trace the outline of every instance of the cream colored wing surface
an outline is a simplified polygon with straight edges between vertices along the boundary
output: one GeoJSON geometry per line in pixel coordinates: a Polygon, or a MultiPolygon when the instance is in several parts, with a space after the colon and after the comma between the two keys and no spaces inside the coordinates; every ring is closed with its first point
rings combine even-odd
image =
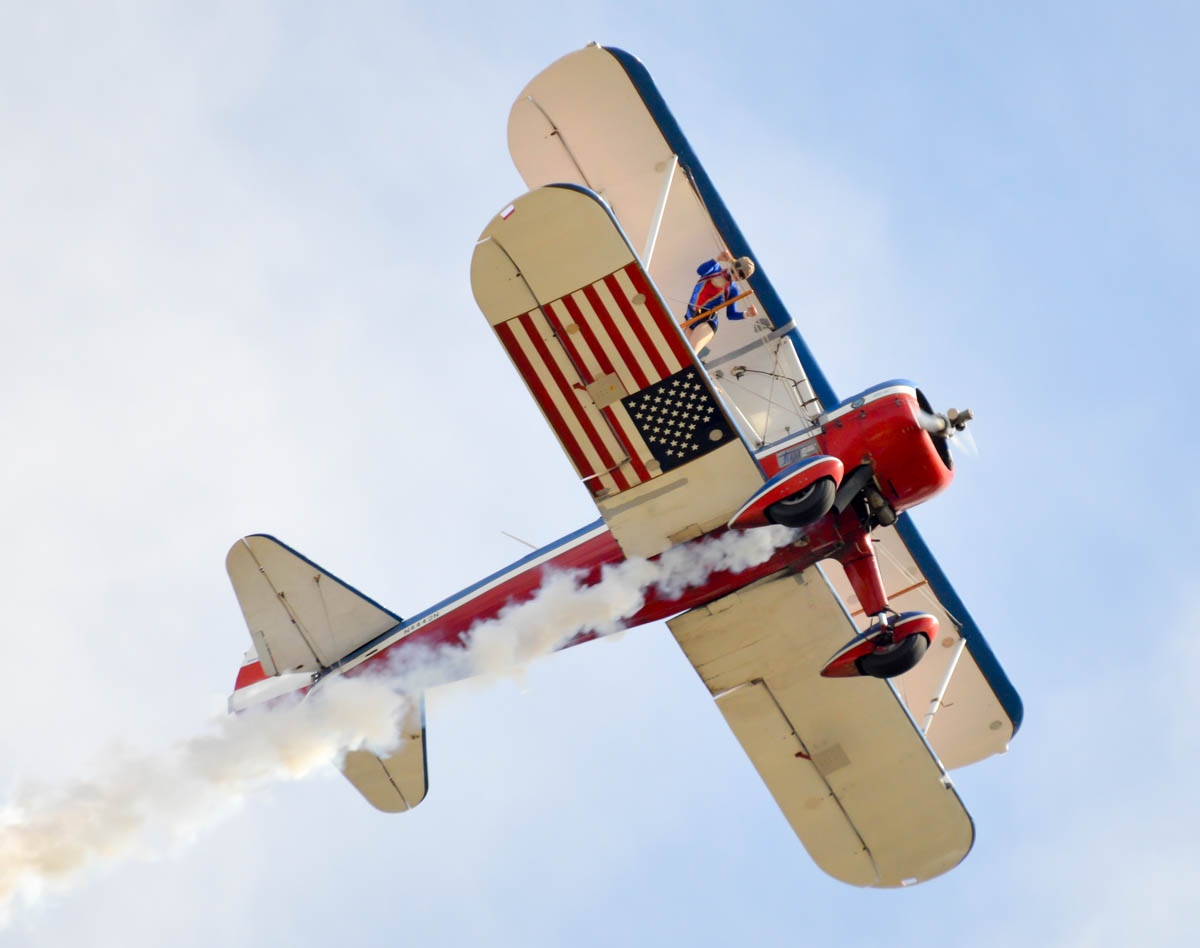
{"type": "MultiPolygon", "coordinates": [[[[508,130],[509,149],[516,167],[530,188],[561,182],[577,184],[596,192],[609,205],[674,318],[683,319],[698,278],[697,267],[725,251],[754,255],[732,231],[732,221],[718,223],[696,180],[703,172],[670,114],[649,106],[616,51],[593,45],[560,58],[529,82],[511,108],[508,130]]],[[[718,332],[703,354],[704,363],[736,412],[736,419],[750,443],[766,444],[806,427],[822,408],[796,349],[801,345],[789,315],[771,287],[760,260],[757,274],[737,289],[754,293],[738,305],[744,310],[755,304],[759,316],[735,321],[721,318],[718,332]]]]}
{"type": "Polygon", "coordinates": [[[569,186],[550,186],[523,195],[494,218],[482,234],[472,257],[471,278],[475,298],[626,555],[650,556],[723,524],[764,481],[763,473],[608,209],[591,192],[569,186]]]}
{"type": "Polygon", "coordinates": [[[330,666],[357,648],[401,624],[400,617],[387,610],[272,537],[256,534],[236,541],[226,557],[226,568],[245,618],[259,661],[268,677],[291,672],[317,671],[330,666]]]}
{"type": "Polygon", "coordinates": [[[349,751],[342,765],[341,770],[368,802],[383,812],[402,812],[412,809],[424,799],[428,784],[427,779],[425,745],[424,705],[423,696],[410,709],[403,722],[401,743],[391,754],[382,758],[368,750],[349,751]]]}
{"type": "MultiPolygon", "coordinates": [[[[1007,750],[1015,725],[980,666],[974,651],[987,646],[979,640],[973,642],[960,617],[937,596],[896,527],[879,528],[872,533],[881,574],[891,607],[898,612],[915,611],[933,613],[939,621],[939,637],[916,667],[892,682],[945,767],[954,769],[1007,750]]],[[[826,573],[852,616],[862,622],[862,610],[843,571],[835,567],[826,573]]]]}
{"type": "Polygon", "coordinates": [[[598,193],[607,203],[667,300],[688,300],[695,282],[695,266],[724,249],[702,202],[678,165],[677,158],[622,66],[606,48],[590,46],[559,59],[530,82],[517,98],[510,113],[508,130],[509,150],[517,169],[530,189],[554,182],[576,183],[598,193]]]}
{"type": "Polygon", "coordinates": [[[950,870],[964,858],[973,843],[973,824],[939,763],[902,704],[885,681],[870,678],[826,679],[818,674],[825,661],[854,631],[837,597],[818,569],[799,574],[768,579],[671,620],[668,624],[802,843],[823,871],[844,882],[862,886],[892,887],[923,881],[950,870]]]}

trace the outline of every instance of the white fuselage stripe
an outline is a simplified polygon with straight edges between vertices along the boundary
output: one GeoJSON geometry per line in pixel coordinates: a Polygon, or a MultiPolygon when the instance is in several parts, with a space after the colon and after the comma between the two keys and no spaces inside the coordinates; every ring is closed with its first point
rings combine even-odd
{"type": "Polygon", "coordinates": [[[478,587],[461,594],[431,608],[409,620],[368,654],[361,656],[353,661],[338,667],[338,672],[343,672],[382,652],[411,633],[437,619],[461,608],[475,599],[503,585],[520,574],[543,565],[562,554],[594,539],[609,529],[602,523],[591,530],[516,566],[502,573],[478,587]]]}

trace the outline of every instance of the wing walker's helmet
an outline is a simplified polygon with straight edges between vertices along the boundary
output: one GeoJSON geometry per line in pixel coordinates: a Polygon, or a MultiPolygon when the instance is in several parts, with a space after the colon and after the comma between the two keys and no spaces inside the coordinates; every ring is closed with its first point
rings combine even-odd
{"type": "Polygon", "coordinates": [[[755,264],[748,256],[742,256],[732,261],[729,266],[730,274],[734,281],[746,281],[755,271],[755,264]]]}

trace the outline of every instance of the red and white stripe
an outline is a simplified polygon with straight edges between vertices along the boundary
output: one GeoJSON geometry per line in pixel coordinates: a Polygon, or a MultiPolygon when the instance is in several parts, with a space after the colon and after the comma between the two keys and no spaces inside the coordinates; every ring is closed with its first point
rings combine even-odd
{"type": "Polygon", "coordinates": [[[544,306],[495,326],[498,336],[521,373],[575,467],[593,494],[619,492],[651,478],[652,455],[619,401],[598,410],[584,387],[604,376],[615,373],[629,395],[681,370],[694,361],[687,343],[636,261],[625,267],[544,306]]]}

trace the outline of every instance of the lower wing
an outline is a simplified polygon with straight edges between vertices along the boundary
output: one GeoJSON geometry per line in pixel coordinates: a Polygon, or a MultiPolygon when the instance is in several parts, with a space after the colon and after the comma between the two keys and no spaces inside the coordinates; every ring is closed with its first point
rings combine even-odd
{"type": "Polygon", "coordinates": [[[801,573],[772,577],[669,621],[670,629],[714,697],[720,710],[809,854],[824,871],[841,881],[860,886],[895,887],[923,881],[949,871],[967,855],[975,838],[972,821],[928,743],[889,682],[873,678],[823,679],[819,672],[828,658],[854,631],[853,624],[831,586],[816,567],[801,573]]]}

